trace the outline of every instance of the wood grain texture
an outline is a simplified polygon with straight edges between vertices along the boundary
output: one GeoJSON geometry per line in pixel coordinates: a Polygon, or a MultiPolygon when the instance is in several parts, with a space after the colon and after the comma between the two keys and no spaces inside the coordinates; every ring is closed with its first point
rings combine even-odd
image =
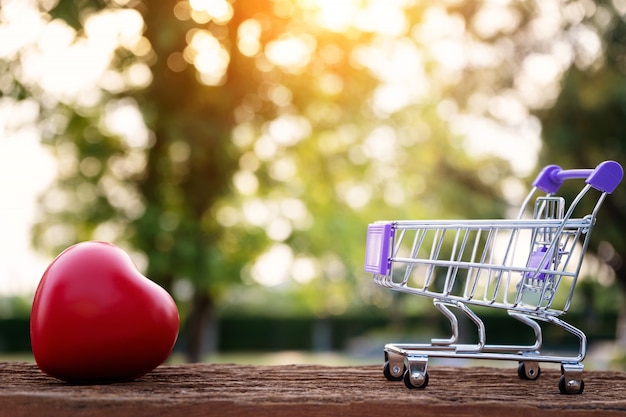
{"type": "Polygon", "coordinates": [[[538,381],[520,381],[515,369],[476,367],[471,368],[429,367],[430,382],[426,390],[408,390],[402,382],[389,382],[383,377],[381,366],[333,367],[313,365],[264,366],[225,365],[221,364],[164,365],[135,381],[105,385],[71,385],[43,375],[33,363],[0,363],[0,417],[40,416],[71,417],[90,416],[140,417],[145,416],[181,416],[185,417],[208,416],[370,416],[381,415],[394,417],[413,416],[549,416],[553,417],[612,416],[626,416],[626,373],[598,371],[584,373],[585,393],[575,396],[565,396],[558,393],[559,369],[544,369],[538,381]]]}

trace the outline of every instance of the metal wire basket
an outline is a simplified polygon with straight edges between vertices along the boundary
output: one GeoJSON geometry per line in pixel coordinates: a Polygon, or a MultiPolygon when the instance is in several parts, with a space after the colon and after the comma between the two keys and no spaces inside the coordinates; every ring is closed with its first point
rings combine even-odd
{"type": "Polygon", "coordinates": [[[435,220],[379,221],[368,226],[366,249],[365,271],[373,274],[375,283],[395,291],[432,298],[434,306],[450,321],[452,336],[447,339],[434,339],[425,344],[391,343],[385,346],[384,374],[388,380],[403,380],[408,388],[425,388],[428,383],[428,357],[492,359],[519,361],[519,378],[534,380],[540,376],[539,362],[561,363],[562,373],[558,388],[562,394],[578,394],[584,391],[583,362],[586,352],[586,337],[584,332],[558,318],[568,311],[598,211],[607,195],[613,192],[624,176],[621,165],[613,161],[605,161],[593,169],[564,170],[554,165],[545,167],[533,183],[533,187],[522,204],[517,218],[509,220],[435,220]],[[474,310],[474,305],[506,310],[508,314],[531,328],[535,336],[535,343],[523,346],[487,344],[485,324],[474,310]],[[539,321],[555,325],[576,336],[580,342],[577,355],[561,356],[542,353],[542,330],[539,321]],[[465,315],[475,324],[478,332],[478,343],[459,343],[459,323],[455,311],[465,315]],[[568,207],[563,197],[555,195],[564,181],[571,179],[585,179],[585,185],[568,207]],[[573,216],[579,203],[592,188],[600,192],[592,212],[581,217],[573,216]],[[523,218],[538,191],[546,194],[535,199],[532,218],[523,218]]]}

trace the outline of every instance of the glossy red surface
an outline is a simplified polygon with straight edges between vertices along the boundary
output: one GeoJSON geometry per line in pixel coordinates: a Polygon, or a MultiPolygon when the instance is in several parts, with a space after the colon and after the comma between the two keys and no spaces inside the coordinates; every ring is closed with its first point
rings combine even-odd
{"type": "Polygon", "coordinates": [[[179,317],[177,308],[172,298],[164,289],[145,277],[139,272],[126,252],[110,243],[92,241],[77,244],[65,250],[51,263],[43,275],[36,292],[31,313],[30,329],[32,350],[38,366],[46,374],[66,381],[82,383],[110,382],[133,379],[150,371],[165,361],[171,352],[177,337],[179,328],[179,317]]]}

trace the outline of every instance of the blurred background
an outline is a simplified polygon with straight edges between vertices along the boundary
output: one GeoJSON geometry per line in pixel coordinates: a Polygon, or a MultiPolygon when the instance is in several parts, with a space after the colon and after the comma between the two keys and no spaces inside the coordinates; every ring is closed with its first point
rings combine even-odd
{"type": "MultiPolygon", "coordinates": [[[[96,239],[113,242],[128,251],[142,272],[172,293],[181,313],[182,329],[171,361],[382,363],[382,346],[391,341],[416,341],[450,331],[427,298],[401,296],[375,286],[363,267],[367,223],[385,219],[504,218],[514,216],[540,167],[555,163],[567,168],[591,168],[607,158],[626,163],[626,1],[622,0],[187,0],[156,2],[137,0],[0,0],[0,358],[30,360],[28,317],[35,288],[47,264],[65,248],[79,241],[96,239]]],[[[622,186],[604,203],[567,321],[584,329],[591,341],[591,366],[620,368],[625,363],[626,311],[623,307],[626,272],[621,259],[626,250],[626,192],[622,186]]],[[[507,341],[521,337],[503,316],[488,313],[486,326],[507,341]]],[[[566,350],[570,340],[546,330],[546,345],[566,350]]]]}

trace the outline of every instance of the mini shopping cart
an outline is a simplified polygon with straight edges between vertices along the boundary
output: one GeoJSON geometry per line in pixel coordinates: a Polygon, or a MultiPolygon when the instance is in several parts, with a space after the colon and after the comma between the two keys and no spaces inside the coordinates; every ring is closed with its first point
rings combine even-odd
{"type": "Polygon", "coordinates": [[[584,332],[560,319],[568,310],[598,210],[608,194],[612,193],[623,178],[623,169],[616,161],[605,161],[593,169],[564,170],[555,165],[546,166],[534,181],[533,187],[524,201],[516,219],[504,220],[379,221],[368,226],[366,249],[365,271],[373,274],[375,283],[392,290],[431,298],[434,305],[450,322],[452,333],[449,339],[434,339],[425,344],[391,343],[384,346],[385,361],[383,371],[388,380],[403,381],[408,388],[425,388],[429,380],[427,369],[428,357],[504,360],[519,361],[518,374],[521,379],[536,380],[540,375],[539,363],[560,363],[562,375],[559,381],[559,391],[564,394],[581,394],[584,388],[582,363],[586,352],[586,337],[584,332]],[[505,310],[509,316],[530,327],[534,333],[536,343],[524,346],[487,344],[485,325],[473,307],[487,307],[505,310]],[[556,325],[578,338],[579,350],[576,356],[556,356],[542,352],[542,329],[539,322],[556,325]],[[457,314],[465,315],[478,329],[478,341],[474,343],[459,343],[459,322],[457,314]],[[568,206],[563,198],[555,195],[564,181],[572,179],[585,179],[585,185],[568,206]],[[600,192],[592,213],[579,217],[574,216],[575,208],[592,188],[600,192]],[[531,201],[536,193],[542,194],[535,199],[532,219],[524,217],[531,209],[531,201]]]}

